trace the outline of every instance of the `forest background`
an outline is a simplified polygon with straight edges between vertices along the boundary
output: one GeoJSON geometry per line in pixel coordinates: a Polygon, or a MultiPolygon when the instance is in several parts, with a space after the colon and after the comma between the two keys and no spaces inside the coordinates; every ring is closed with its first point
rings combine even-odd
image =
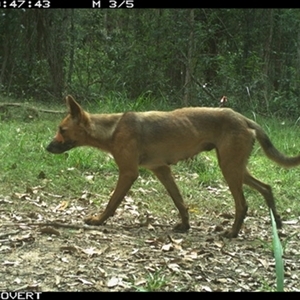
{"type": "Polygon", "coordinates": [[[104,101],[112,96],[125,102],[135,101],[141,97],[150,99],[153,107],[159,109],[162,101],[172,106],[218,106],[222,96],[228,96],[228,106],[243,111],[250,109],[263,114],[274,114],[297,117],[299,113],[300,47],[300,9],[202,9],[166,9],[94,10],[90,9],[2,10],[0,14],[0,96],[24,100],[34,99],[46,103],[59,101],[67,94],[72,94],[81,101],[104,101]]]}

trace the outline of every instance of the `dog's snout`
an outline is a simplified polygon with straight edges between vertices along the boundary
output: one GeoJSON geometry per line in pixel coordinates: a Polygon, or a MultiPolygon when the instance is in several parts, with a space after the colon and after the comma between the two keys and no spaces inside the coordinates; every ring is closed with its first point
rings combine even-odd
{"type": "Polygon", "coordinates": [[[54,154],[60,154],[71,149],[75,147],[75,143],[73,142],[60,142],[56,140],[53,140],[46,148],[47,151],[54,154]]]}
{"type": "Polygon", "coordinates": [[[54,141],[53,141],[49,143],[47,147],[46,145],[46,150],[51,153],[56,154],[62,153],[64,151],[61,151],[61,147],[60,147],[58,142],[54,141]]]}

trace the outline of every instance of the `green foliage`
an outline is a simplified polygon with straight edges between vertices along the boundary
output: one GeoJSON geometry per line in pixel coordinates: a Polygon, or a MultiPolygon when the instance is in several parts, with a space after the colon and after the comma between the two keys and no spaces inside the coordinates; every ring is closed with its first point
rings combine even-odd
{"type": "Polygon", "coordinates": [[[275,260],[276,269],[276,273],[277,283],[276,281],[277,287],[277,291],[283,291],[284,289],[284,269],[282,255],[283,255],[283,251],[281,243],[277,232],[276,223],[272,211],[270,210],[271,221],[272,223],[273,243],[273,248],[275,260]]]}
{"type": "Polygon", "coordinates": [[[162,291],[167,284],[168,283],[166,278],[164,274],[163,275],[164,270],[163,269],[159,269],[153,273],[149,272],[148,273],[146,277],[145,282],[142,286],[137,286],[133,284],[133,288],[137,291],[142,292],[147,292],[162,291]]]}
{"type": "Polygon", "coordinates": [[[299,25],[299,11],[291,9],[197,9],[190,10],[174,9],[104,10],[7,10],[0,15],[0,93],[5,96],[48,101],[53,99],[58,100],[68,92],[85,100],[93,101],[100,99],[109,101],[110,95],[120,95],[132,110],[141,106],[140,97],[151,95],[154,107],[161,107],[160,98],[172,105],[195,105],[218,106],[219,99],[225,94],[229,100],[228,105],[242,111],[251,109],[263,113],[299,117],[299,104],[300,58],[298,48],[300,36],[297,32],[299,25]]]}

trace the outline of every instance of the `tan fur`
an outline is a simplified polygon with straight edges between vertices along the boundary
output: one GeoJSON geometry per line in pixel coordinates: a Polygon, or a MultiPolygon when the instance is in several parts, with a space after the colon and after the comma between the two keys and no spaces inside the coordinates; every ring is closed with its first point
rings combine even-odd
{"type": "Polygon", "coordinates": [[[66,101],[69,108],[69,113],[59,126],[59,130],[56,136],[46,149],[50,152],[58,154],[79,146],[92,146],[110,153],[114,158],[119,170],[119,178],[115,189],[104,212],[95,216],[90,216],[85,219],[86,224],[101,225],[113,214],[138,176],[138,167],[142,166],[152,171],[166,188],[179,211],[182,221],[173,229],[184,232],[190,228],[188,210],[185,205],[179,190],[171,174],[170,165],[175,164],[181,160],[187,159],[203,151],[216,150],[220,168],[227,182],[235,202],[235,219],[232,229],[225,232],[225,236],[234,238],[238,235],[247,211],[247,205],[243,193],[243,183],[259,191],[265,199],[268,207],[272,209],[278,229],[282,226],[281,220],[276,210],[275,203],[270,186],[254,178],[245,167],[255,139],[260,143],[267,156],[282,166],[290,167],[300,165],[300,156],[292,157],[287,157],[277,150],[261,127],[255,122],[228,108],[183,108],[168,112],[155,111],[145,112],[130,112],[114,114],[90,114],[84,111],[71,96],[67,96],[66,101]]]}

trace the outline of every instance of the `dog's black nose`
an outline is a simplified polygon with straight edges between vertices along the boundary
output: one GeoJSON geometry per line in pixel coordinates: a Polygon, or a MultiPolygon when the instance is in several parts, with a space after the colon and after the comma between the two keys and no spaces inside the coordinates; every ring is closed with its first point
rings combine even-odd
{"type": "Polygon", "coordinates": [[[53,143],[51,143],[46,147],[45,148],[46,150],[51,153],[57,153],[56,148],[57,147],[53,146],[53,143]]]}

